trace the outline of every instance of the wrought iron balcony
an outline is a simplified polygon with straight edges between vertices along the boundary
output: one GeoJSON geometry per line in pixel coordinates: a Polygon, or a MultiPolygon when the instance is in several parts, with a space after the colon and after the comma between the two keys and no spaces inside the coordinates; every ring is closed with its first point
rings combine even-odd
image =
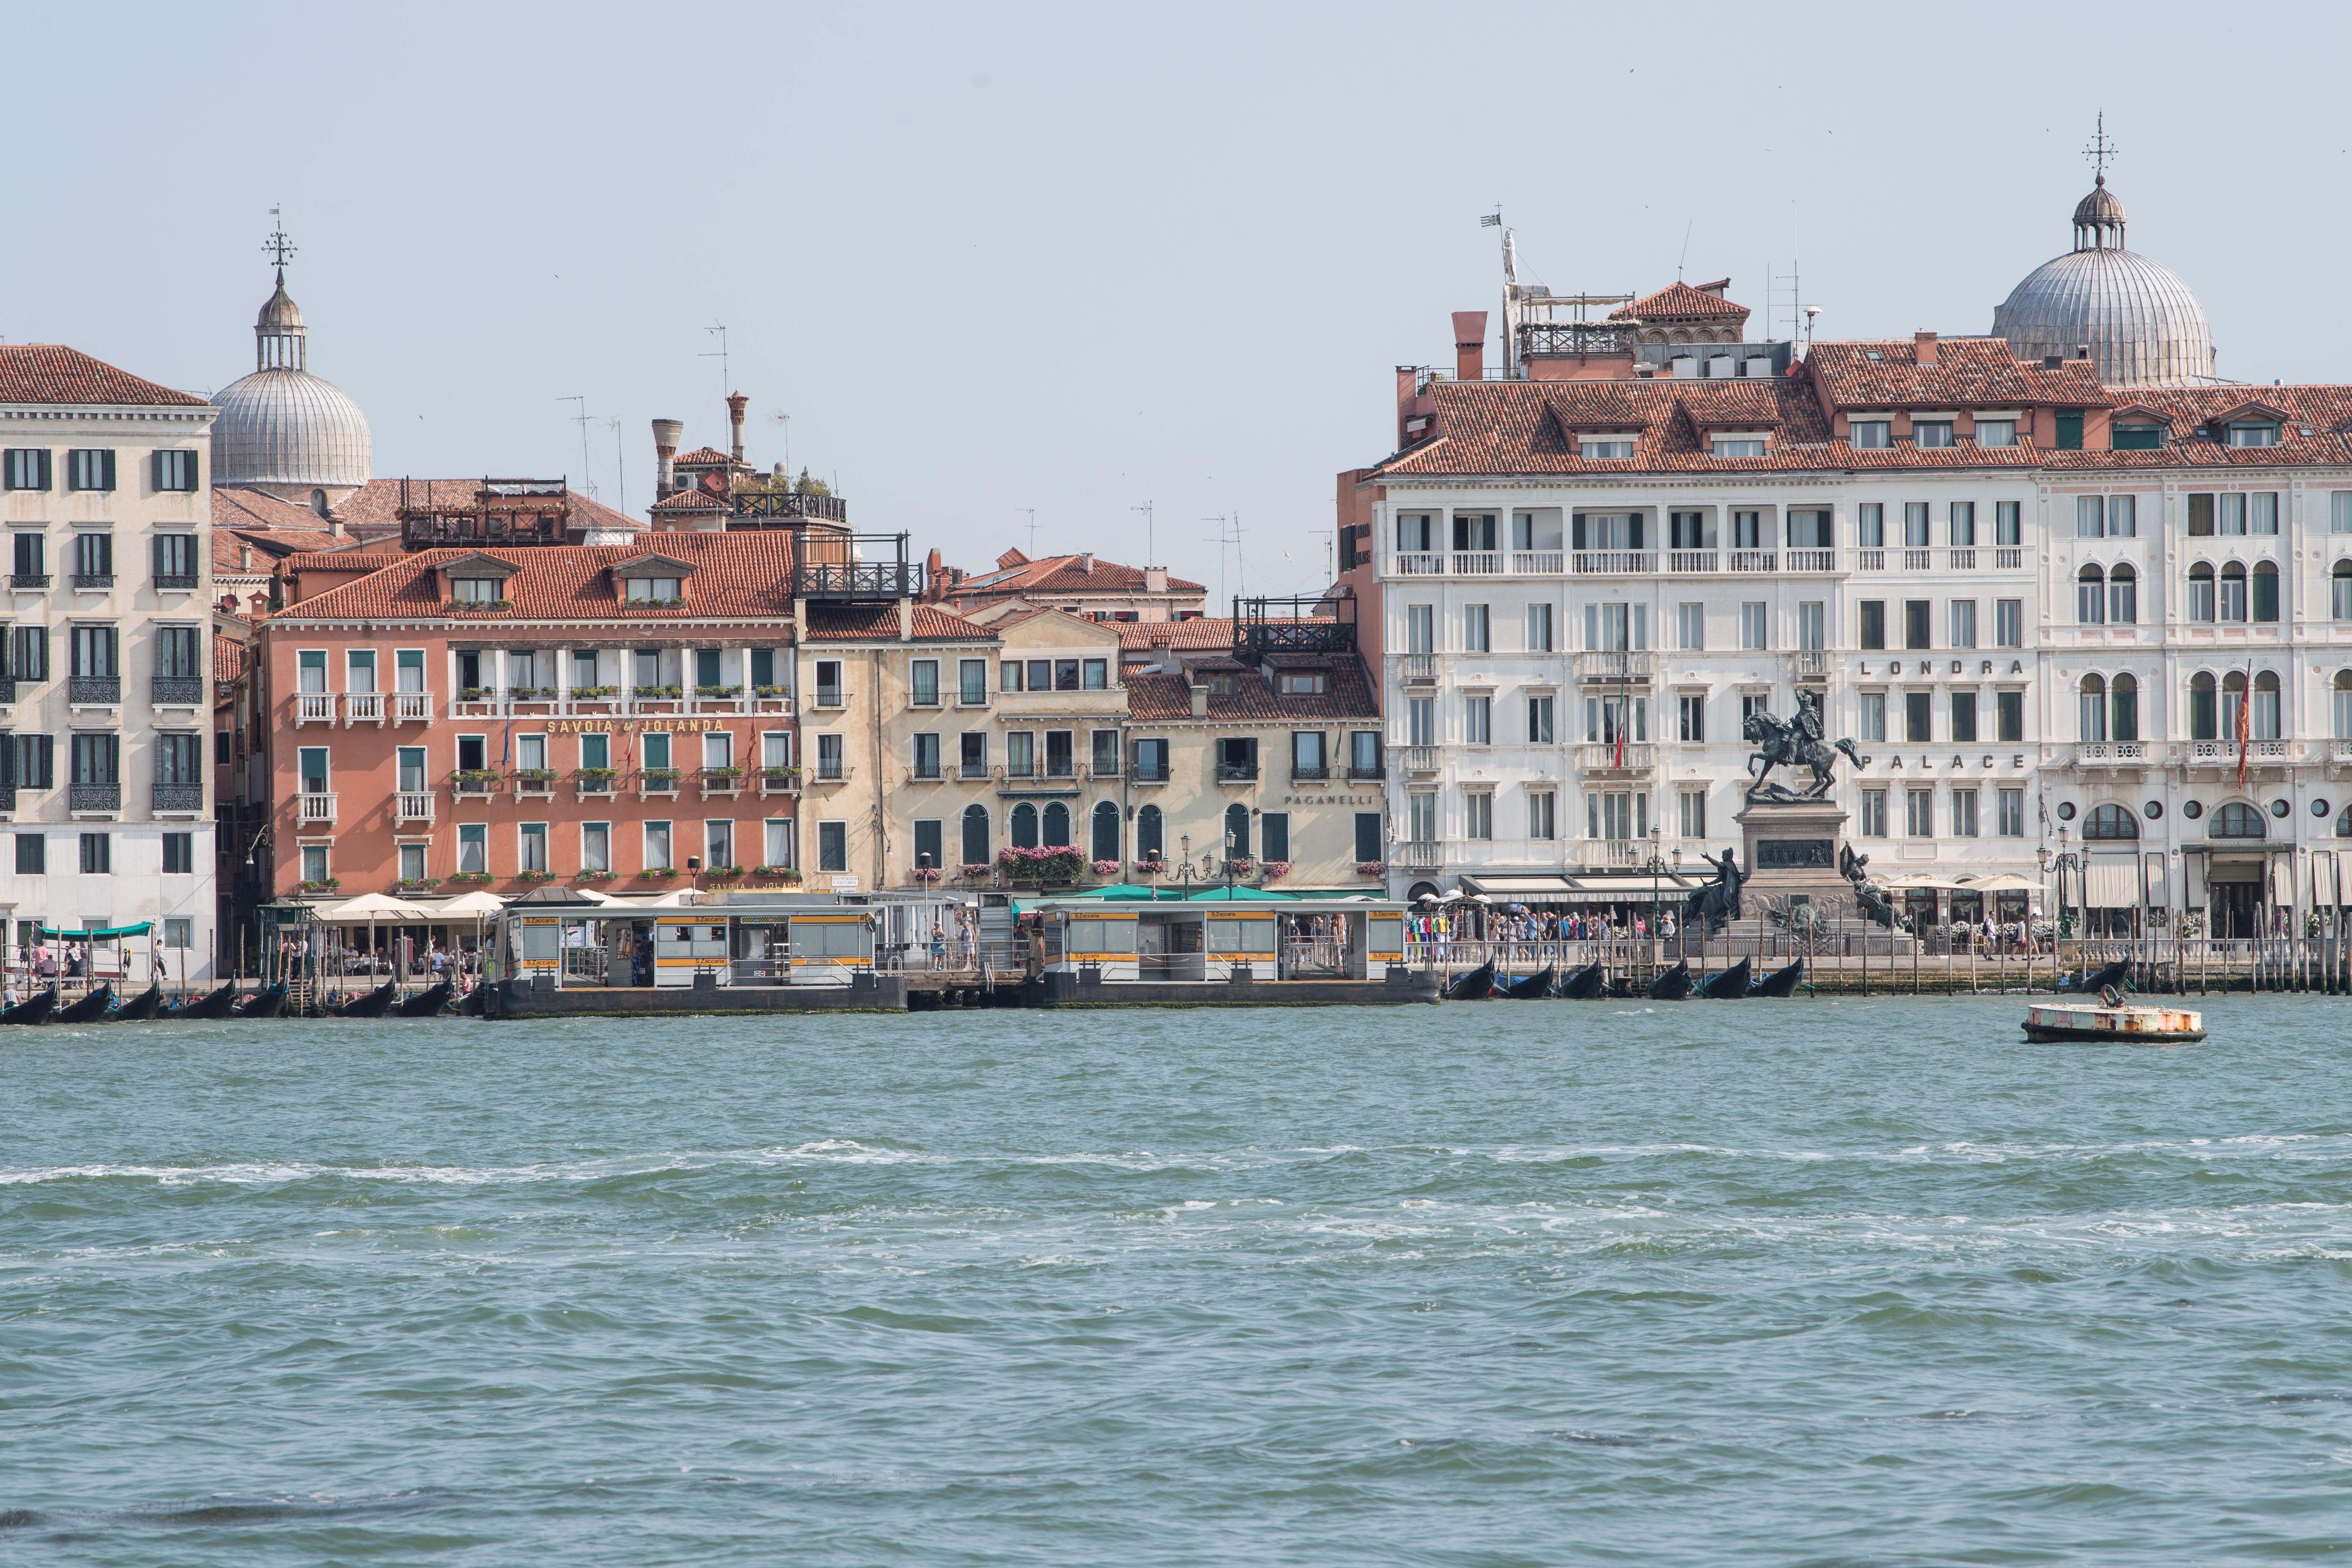
{"type": "Polygon", "coordinates": [[[1254,763],[1231,763],[1220,761],[1215,765],[1215,776],[1218,783],[1255,783],[1259,775],[1258,766],[1254,763]]]}
{"type": "Polygon", "coordinates": [[[1369,763],[1350,764],[1347,771],[1347,776],[1353,781],[1377,781],[1386,778],[1386,770],[1382,763],[1376,761],[1369,763]]]}
{"type": "Polygon", "coordinates": [[[802,557],[794,567],[793,590],[795,598],[842,601],[887,600],[920,595],[923,584],[923,568],[908,558],[908,535],[832,535],[806,532],[795,536],[796,548],[802,557]],[[875,547],[876,559],[860,559],[861,552],[875,547]],[[821,559],[828,552],[846,557],[835,560],[821,559]],[[884,547],[889,552],[888,559],[880,558],[884,547]]]}
{"type": "Polygon", "coordinates": [[[157,783],[152,786],[152,809],[155,814],[178,813],[201,813],[205,808],[205,789],[201,784],[157,783]]]}
{"type": "Polygon", "coordinates": [[[11,587],[17,590],[44,590],[51,585],[52,579],[49,574],[13,574],[10,578],[11,587]]]}
{"type": "Polygon", "coordinates": [[[202,707],[205,702],[205,682],[198,678],[157,676],[152,679],[151,701],[154,706],[202,707]]]}
{"type": "Polygon", "coordinates": [[[121,808],[121,789],[119,783],[107,784],[74,782],[68,785],[68,804],[70,812],[119,812],[121,808]]]}
{"type": "Polygon", "coordinates": [[[1294,763],[1290,771],[1290,778],[1296,782],[1328,781],[1331,775],[1331,769],[1327,765],[1306,766],[1294,763]]]}
{"type": "Polygon", "coordinates": [[[86,677],[71,677],[68,681],[68,705],[89,705],[121,706],[122,701],[121,679],[117,678],[86,677]]]}
{"type": "Polygon", "coordinates": [[[158,574],[154,579],[154,585],[160,591],[193,591],[200,586],[201,579],[195,575],[158,574]]]}
{"type": "Polygon", "coordinates": [[[115,584],[115,576],[111,574],[89,574],[76,573],[73,579],[73,585],[77,590],[89,591],[110,590],[115,584]]]}

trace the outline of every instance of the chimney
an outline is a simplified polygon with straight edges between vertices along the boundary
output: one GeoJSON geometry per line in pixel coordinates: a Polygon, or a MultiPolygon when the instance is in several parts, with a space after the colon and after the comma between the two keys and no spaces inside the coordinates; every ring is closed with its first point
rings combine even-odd
{"type": "Polygon", "coordinates": [[[330,512],[327,520],[328,523],[327,531],[331,536],[340,538],[344,536],[345,527],[342,520],[330,512]]]}
{"type": "Polygon", "coordinates": [[[726,400],[729,408],[731,435],[731,457],[739,463],[745,461],[744,418],[749,400],[747,395],[738,392],[729,395],[726,400]]]}
{"type": "Polygon", "coordinates": [[[1163,595],[1168,592],[1168,570],[1163,566],[1148,566],[1144,569],[1145,589],[1148,594],[1163,595]]]}
{"type": "Polygon", "coordinates": [[[1192,718],[1203,719],[1207,717],[1209,689],[1204,678],[1192,674],[1190,693],[1192,718]]]}
{"type": "Polygon", "coordinates": [[[1095,562],[1094,553],[1090,551],[1079,553],[1078,564],[1081,574],[1090,574],[1094,569],[1095,562]]]}
{"type": "Polygon", "coordinates": [[[1460,382],[1483,380],[1485,341],[1487,314],[1485,310],[1452,311],[1457,360],[1455,376],[1460,382]]]}
{"type": "Polygon", "coordinates": [[[1930,331],[1919,331],[1915,333],[1915,363],[1922,366],[1932,366],[1937,364],[1937,333],[1930,331]]]}
{"type": "Polygon", "coordinates": [[[657,467],[656,500],[663,499],[675,492],[673,462],[683,430],[683,421],[672,418],[656,418],[652,421],[657,467]]]}
{"type": "Polygon", "coordinates": [[[254,553],[253,547],[249,542],[240,544],[241,571],[247,573],[253,572],[254,566],[254,553]]]}

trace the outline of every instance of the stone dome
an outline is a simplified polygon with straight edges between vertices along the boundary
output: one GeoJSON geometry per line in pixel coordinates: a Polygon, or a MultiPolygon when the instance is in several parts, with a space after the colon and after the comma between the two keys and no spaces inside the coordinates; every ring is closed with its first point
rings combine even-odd
{"type": "Polygon", "coordinates": [[[2171,269],[2124,247],[2124,205],[2105,185],[2103,178],[2074,209],[2075,248],[2034,268],[1996,310],[1991,330],[2021,359],[2072,358],[2085,345],[2104,384],[2117,387],[2175,384],[2210,379],[2216,374],[2216,355],[2207,317],[2189,286],[2171,269]]]}
{"type": "Polygon", "coordinates": [[[337,387],[307,371],[307,331],[300,311],[285,289],[281,268],[275,291],[256,320],[257,371],[223,390],[213,401],[221,410],[211,431],[214,484],[309,488],[339,492],[367,484],[372,471],[372,437],[368,422],[356,403],[337,387]]]}

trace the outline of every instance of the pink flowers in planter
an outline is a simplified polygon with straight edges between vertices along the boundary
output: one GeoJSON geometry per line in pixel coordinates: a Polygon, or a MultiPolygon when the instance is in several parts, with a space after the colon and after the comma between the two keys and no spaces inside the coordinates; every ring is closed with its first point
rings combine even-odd
{"type": "Polygon", "coordinates": [[[1287,875],[1291,868],[1291,863],[1286,860],[1265,862],[1264,872],[1268,880],[1276,879],[1287,875]]]}
{"type": "Polygon", "coordinates": [[[961,868],[961,875],[968,879],[983,879],[991,874],[992,868],[990,862],[978,862],[963,863],[961,868]]]}
{"type": "Polygon", "coordinates": [[[1139,858],[1133,863],[1135,870],[1150,874],[1163,874],[1168,870],[1169,863],[1161,858],[1139,858]]]}
{"type": "Polygon", "coordinates": [[[940,879],[943,873],[941,868],[929,867],[916,868],[912,874],[916,880],[923,882],[934,882],[940,879]]]}
{"type": "Polygon", "coordinates": [[[1360,876],[1380,876],[1384,874],[1387,868],[1384,862],[1376,860],[1360,861],[1355,868],[1360,876]]]}
{"type": "Polygon", "coordinates": [[[1096,859],[1091,862],[1091,869],[1095,875],[1106,877],[1115,875],[1120,870],[1120,862],[1115,858],[1096,859]]]}

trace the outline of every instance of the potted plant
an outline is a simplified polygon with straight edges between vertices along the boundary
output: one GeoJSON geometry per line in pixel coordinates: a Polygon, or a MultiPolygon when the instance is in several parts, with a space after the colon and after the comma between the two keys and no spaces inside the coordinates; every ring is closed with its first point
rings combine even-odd
{"type": "Polygon", "coordinates": [[[614,880],[614,873],[608,869],[583,871],[577,879],[583,881],[597,882],[614,880]]]}
{"type": "Polygon", "coordinates": [[[1096,876],[1108,878],[1118,874],[1120,868],[1120,862],[1113,858],[1091,861],[1091,869],[1096,876]]]}
{"type": "Polygon", "coordinates": [[[705,874],[707,878],[713,879],[730,879],[743,876],[743,868],[738,866],[715,866],[708,868],[705,874]]]}
{"type": "Polygon", "coordinates": [[[478,687],[465,687],[460,689],[460,700],[468,701],[484,700],[489,699],[490,693],[488,689],[478,687]]]}
{"type": "Polygon", "coordinates": [[[676,868],[667,867],[646,868],[640,872],[640,876],[646,879],[664,879],[674,877],[677,874],[676,868]]]}
{"type": "Polygon", "coordinates": [[[513,770],[512,776],[519,782],[526,784],[543,784],[551,783],[558,776],[554,769],[543,767],[525,767],[513,770]]]}
{"type": "Polygon", "coordinates": [[[695,693],[698,697],[713,698],[727,698],[740,695],[740,688],[728,685],[696,685],[695,693]]]}
{"type": "Polygon", "coordinates": [[[612,767],[583,767],[577,771],[576,776],[583,789],[595,792],[609,791],[614,780],[618,776],[618,770],[612,767]]]}
{"type": "Polygon", "coordinates": [[[786,694],[786,688],[775,685],[761,685],[754,688],[755,696],[765,698],[777,698],[786,694]]]}
{"type": "Polygon", "coordinates": [[[1385,862],[1377,860],[1367,860],[1358,862],[1356,868],[1358,875],[1368,877],[1377,877],[1384,875],[1387,868],[1385,862]]]}
{"type": "Polygon", "coordinates": [[[681,770],[673,767],[642,769],[640,776],[648,788],[674,787],[681,776],[681,770]]]}
{"type": "Polygon", "coordinates": [[[551,871],[526,868],[516,873],[518,879],[529,883],[539,883],[549,879],[553,876],[551,871]]]}
{"type": "Polygon", "coordinates": [[[943,874],[943,868],[935,867],[918,867],[912,872],[913,880],[923,883],[934,883],[940,880],[943,874]]]}
{"type": "Polygon", "coordinates": [[[450,880],[456,883],[469,884],[485,884],[492,880],[488,872],[461,872],[454,874],[450,880]]]}
{"type": "Polygon", "coordinates": [[[487,794],[496,789],[501,782],[501,776],[496,769],[461,770],[452,772],[451,779],[457,794],[487,794]]]}
{"type": "Polygon", "coordinates": [[[394,891],[427,889],[439,885],[440,879],[430,877],[417,879],[408,879],[397,880],[394,891]]]}
{"type": "Polygon", "coordinates": [[[990,862],[964,862],[961,868],[961,874],[966,880],[981,880],[990,877],[994,868],[990,862]]]}
{"type": "Polygon", "coordinates": [[[340,889],[340,879],[332,877],[320,880],[303,880],[299,885],[302,891],[309,892],[330,891],[340,889]]]}
{"type": "Polygon", "coordinates": [[[616,688],[609,685],[596,685],[573,688],[572,696],[579,699],[597,699],[609,698],[614,694],[616,688]]]}
{"type": "Polygon", "coordinates": [[[703,776],[707,779],[731,783],[739,780],[743,776],[746,770],[739,764],[702,769],[703,776]]]}
{"type": "Polygon", "coordinates": [[[1291,868],[1291,863],[1286,860],[1265,862],[1263,868],[1265,879],[1272,880],[1278,879],[1287,875],[1291,868]]]}

